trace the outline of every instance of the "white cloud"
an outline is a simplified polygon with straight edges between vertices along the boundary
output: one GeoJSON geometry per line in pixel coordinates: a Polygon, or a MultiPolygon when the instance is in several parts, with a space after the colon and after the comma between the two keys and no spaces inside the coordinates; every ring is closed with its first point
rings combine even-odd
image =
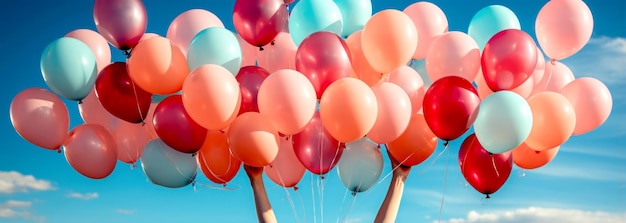
{"type": "Polygon", "coordinates": [[[27,192],[31,190],[40,191],[52,190],[55,189],[51,184],[50,181],[38,179],[31,175],[24,175],[16,171],[0,171],[0,193],[9,194],[19,192],[27,192]]]}
{"type": "Polygon", "coordinates": [[[578,154],[582,155],[591,156],[595,156],[601,158],[608,158],[626,160],[626,154],[621,150],[617,150],[613,148],[602,146],[596,146],[598,147],[590,146],[562,146],[560,150],[559,149],[559,154],[566,153],[578,154]]]}
{"type": "Polygon", "coordinates": [[[28,207],[32,206],[32,202],[28,201],[21,201],[13,200],[9,200],[4,203],[0,205],[0,207],[11,208],[28,208],[28,207]]]}
{"type": "Polygon", "coordinates": [[[34,221],[41,222],[45,222],[45,217],[41,216],[36,216],[29,210],[32,205],[32,202],[28,201],[9,200],[0,204],[0,219],[4,218],[7,219],[21,219],[34,221]]]}
{"type": "Polygon", "coordinates": [[[135,212],[135,210],[122,209],[118,209],[114,211],[117,212],[115,213],[127,215],[134,214],[135,212]]]}
{"type": "Polygon", "coordinates": [[[626,83],[626,59],[626,39],[621,37],[606,37],[605,36],[592,38],[583,49],[569,58],[562,61],[565,64],[571,69],[576,77],[588,76],[597,78],[609,86],[614,85],[618,85],[622,83],[626,83]]]}
{"type": "Polygon", "coordinates": [[[524,223],[528,222],[541,223],[552,223],[556,222],[563,223],[576,223],[580,222],[593,223],[611,223],[626,222],[626,213],[612,213],[597,211],[588,211],[573,209],[562,209],[533,207],[529,207],[512,210],[495,212],[481,213],[473,210],[469,212],[465,218],[456,218],[441,222],[448,223],[489,223],[493,222],[504,223],[524,223]]]}
{"type": "MultiPolygon", "coordinates": [[[[612,168],[608,165],[615,164],[614,162],[609,163],[603,162],[605,163],[598,162],[592,165],[588,163],[582,166],[575,163],[570,163],[564,164],[548,164],[550,165],[543,168],[539,168],[532,171],[532,173],[544,175],[552,177],[557,177],[577,179],[587,180],[604,181],[622,182],[626,181],[626,176],[620,170],[610,171],[616,168],[612,168]]],[[[621,163],[616,163],[619,165],[621,163]]]]}
{"type": "Polygon", "coordinates": [[[97,196],[99,196],[97,192],[90,193],[86,193],[82,194],[80,193],[72,192],[67,195],[67,196],[71,198],[74,198],[84,200],[89,200],[94,199],[99,197],[97,196]]]}

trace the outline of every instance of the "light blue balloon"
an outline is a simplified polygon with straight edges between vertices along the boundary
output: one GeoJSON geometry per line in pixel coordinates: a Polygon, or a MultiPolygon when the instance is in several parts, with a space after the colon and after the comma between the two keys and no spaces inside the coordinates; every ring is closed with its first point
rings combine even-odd
{"type": "Polygon", "coordinates": [[[337,164],[338,175],[346,188],[356,193],[365,191],[372,187],[379,179],[382,173],[384,161],[378,145],[365,137],[353,142],[351,142],[346,144],[346,149],[343,150],[341,158],[337,164]]]}
{"type": "Polygon", "coordinates": [[[484,8],[479,11],[474,15],[469,24],[468,35],[474,39],[478,45],[481,52],[490,38],[497,33],[503,30],[510,29],[521,29],[520,23],[515,13],[505,6],[499,5],[492,5],[484,8]]]}
{"type": "Polygon", "coordinates": [[[290,33],[295,44],[299,46],[302,41],[311,34],[320,31],[329,31],[341,36],[343,27],[343,21],[340,9],[333,0],[300,0],[292,9],[288,23],[290,33]]]}
{"type": "Polygon", "coordinates": [[[525,99],[516,93],[509,91],[498,91],[488,96],[480,103],[478,113],[474,125],[475,135],[482,146],[488,151],[494,154],[498,154],[510,151],[523,143],[526,139],[531,131],[533,120],[532,113],[529,105],[525,99]]]}
{"type": "Polygon", "coordinates": [[[371,0],[334,0],[340,10],[342,17],[343,24],[343,28],[341,36],[344,38],[346,38],[351,34],[363,28],[372,15],[372,5],[371,0]]]}
{"type": "Polygon", "coordinates": [[[230,30],[220,27],[211,27],[203,30],[196,34],[190,43],[187,55],[187,59],[189,70],[192,71],[196,68],[206,64],[214,64],[219,65],[227,69],[235,76],[238,72],[242,63],[242,51],[236,36],[230,30]]]}
{"type": "Polygon", "coordinates": [[[171,188],[179,188],[188,185],[194,181],[197,173],[198,166],[195,158],[190,154],[180,152],[168,146],[160,139],[153,139],[144,148],[144,150],[141,156],[141,164],[145,174],[154,184],[171,188]]]}
{"type": "Polygon", "coordinates": [[[43,51],[40,62],[40,67],[43,78],[45,82],[52,91],[61,96],[67,99],[78,101],[82,100],[89,94],[95,83],[97,76],[97,68],[95,55],[87,45],[78,39],[67,37],[62,37],[50,43],[43,51]]]}

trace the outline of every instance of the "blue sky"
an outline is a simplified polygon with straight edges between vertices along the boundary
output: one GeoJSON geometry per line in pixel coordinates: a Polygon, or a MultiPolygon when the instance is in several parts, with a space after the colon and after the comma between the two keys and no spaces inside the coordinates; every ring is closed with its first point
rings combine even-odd
{"type": "MultiPolygon", "coordinates": [[[[13,97],[22,90],[32,87],[46,87],[40,73],[39,64],[41,53],[47,44],[75,29],[84,28],[95,30],[92,14],[93,1],[78,0],[66,1],[16,1],[0,6],[0,18],[3,22],[0,46],[5,52],[0,64],[3,79],[0,97],[2,123],[0,129],[4,144],[0,150],[0,222],[256,222],[251,190],[243,169],[227,187],[233,190],[224,190],[199,174],[197,187],[188,186],[175,190],[154,185],[148,181],[141,170],[120,162],[110,176],[101,180],[92,180],[77,173],[67,163],[63,155],[31,145],[15,132],[9,118],[9,106],[13,97]]],[[[449,153],[434,161],[434,156],[422,164],[413,168],[407,182],[397,222],[486,222],[626,222],[626,62],[626,3],[620,0],[605,1],[586,1],[593,14],[595,25],[591,40],[579,53],[562,61],[570,67],[576,77],[591,76],[603,81],[609,88],[613,97],[613,111],[605,124],[590,133],[570,138],[562,147],[556,158],[549,164],[537,170],[524,172],[515,167],[508,182],[484,205],[482,195],[467,185],[458,168],[456,157],[462,139],[451,141],[449,153]],[[439,209],[444,195],[443,209],[439,209]],[[447,177],[447,184],[444,190],[444,181],[447,177]]],[[[352,197],[341,183],[335,171],[331,171],[322,182],[318,176],[307,173],[298,185],[299,191],[287,190],[274,184],[266,177],[266,187],[279,222],[372,222],[387,190],[390,177],[382,179],[370,190],[352,197]]],[[[432,1],[442,9],[448,18],[450,30],[467,32],[469,21],[478,10],[492,4],[501,4],[516,12],[523,29],[534,37],[534,21],[539,10],[547,1],[449,1],[432,1]]],[[[209,10],[218,16],[229,29],[234,31],[232,20],[233,1],[162,0],[145,2],[148,14],[148,31],[164,36],[170,22],[179,14],[189,9],[198,8],[209,10]]],[[[373,0],[374,13],[383,9],[403,9],[415,1],[381,1],[373,0]]],[[[75,102],[65,100],[70,111],[71,127],[81,123],[75,102]]],[[[113,61],[123,61],[123,53],[112,48],[113,61]]],[[[391,170],[386,155],[383,177],[391,170]]],[[[444,148],[439,144],[436,154],[444,148]]]]}

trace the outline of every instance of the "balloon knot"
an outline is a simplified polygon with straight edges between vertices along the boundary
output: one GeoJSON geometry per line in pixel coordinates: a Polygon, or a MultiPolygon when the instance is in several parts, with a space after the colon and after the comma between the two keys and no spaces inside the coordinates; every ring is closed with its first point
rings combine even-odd
{"type": "Polygon", "coordinates": [[[191,154],[193,158],[194,157],[197,155],[197,152],[195,152],[191,154]]]}
{"type": "Polygon", "coordinates": [[[486,199],[490,199],[490,197],[491,199],[490,194],[486,194],[485,200],[486,199]]]}
{"type": "Polygon", "coordinates": [[[297,191],[299,188],[296,186],[294,186],[293,189],[295,191],[297,191]]]}
{"type": "Polygon", "coordinates": [[[551,61],[550,61],[552,65],[556,65],[556,59],[551,59],[551,61]]]}
{"type": "Polygon", "coordinates": [[[446,141],[444,141],[443,145],[446,146],[448,146],[449,142],[447,139],[446,141]]]}
{"type": "Polygon", "coordinates": [[[82,99],[77,101],[79,102],[78,103],[79,105],[83,103],[82,99]]]}
{"type": "Polygon", "coordinates": [[[275,40],[272,40],[271,43],[272,46],[275,45],[275,40]]]}
{"type": "Polygon", "coordinates": [[[320,177],[323,181],[325,179],[324,175],[320,175],[320,177]]]}
{"type": "Polygon", "coordinates": [[[263,46],[260,46],[259,49],[259,51],[263,51],[264,50],[263,46]]]}
{"type": "Polygon", "coordinates": [[[146,125],[145,120],[144,122],[142,119],[141,124],[142,127],[146,125]]]}
{"type": "Polygon", "coordinates": [[[61,148],[58,148],[57,151],[58,154],[61,154],[62,153],[61,148]]]}
{"type": "Polygon", "coordinates": [[[227,185],[228,184],[224,183],[221,185],[225,188],[227,185]]]}
{"type": "Polygon", "coordinates": [[[356,196],[357,195],[357,191],[353,191],[351,194],[352,196],[356,196]]]}
{"type": "Polygon", "coordinates": [[[123,50],[123,54],[125,55],[127,59],[130,58],[131,54],[130,50],[123,50]]]}

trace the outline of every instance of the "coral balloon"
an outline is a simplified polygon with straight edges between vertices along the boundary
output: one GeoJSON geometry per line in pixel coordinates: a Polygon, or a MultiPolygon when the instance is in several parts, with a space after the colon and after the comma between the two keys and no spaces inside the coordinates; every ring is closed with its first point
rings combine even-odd
{"type": "Polygon", "coordinates": [[[487,43],[483,51],[481,61],[481,65],[485,81],[492,91],[509,90],[516,88],[527,80],[534,73],[537,62],[537,48],[532,37],[523,31],[515,29],[508,29],[499,32],[492,37],[487,43]]]}
{"type": "Polygon", "coordinates": [[[233,179],[239,170],[241,165],[241,161],[233,156],[230,152],[227,135],[218,131],[208,131],[203,144],[197,155],[197,159],[203,174],[211,181],[218,184],[225,184],[233,179]]]}
{"type": "Polygon", "coordinates": [[[583,1],[575,0],[557,0],[555,1],[549,1],[542,7],[537,16],[535,23],[535,30],[538,41],[545,54],[552,59],[559,60],[569,57],[579,51],[589,40],[592,34],[594,24],[592,14],[589,8],[583,1]]]}
{"type": "Polygon", "coordinates": [[[141,156],[146,145],[152,139],[149,134],[149,130],[145,126],[126,122],[120,122],[116,129],[112,129],[111,133],[117,144],[117,159],[125,163],[133,164],[134,165],[141,156]]]}
{"type": "Polygon", "coordinates": [[[211,12],[203,9],[190,9],[180,14],[170,23],[166,33],[166,38],[170,40],[180,48],[184,55],[187,54],[189,45],[196,34],[205,29],[211,27],[219,27],[224,28],[222,21],[217,16],[211,12]]]}
{"type": "Polygon", "coordinates": [[[81,117],[84,123],[89,124],[96,124],[101,125],[111,131],[115,129],[124,122],[120,119],[114,116],[110,113],[104,108],[96,95],[94,87],[87,97],[82,100],[82,103],[78,104],[78,110],[81,117]]]}
{"type": "Polygon", "coordinates": [[[87,177],[95,179],[101,179],[110,175],[114,170],[117,160],[117,146],[113,137],[109,131],[102,126],[93,124],[82,124],[73,128],[68,134],[63,145],[65,157],[69,164],[79,173],[87,177]]]}
{"type": "Polygon", "coordinates": [[[513,162],[513,158],[510,152],[499,154],[493,154],[484,149],[474,134],[472,134],[465,139],[460,147],[458,160],[462,175],[468,182],[473,187],[479,192],[486,195],[488,199],[490,195],[498,191],[508,179],[512,170],[513,162]]]}
{"type": "Polygon", "coordinates": [[[182,96],[178,95],[172,95],[161,101],[156,107],[153,118],[153,124],[156,132],[163,142],[174,149],[184,153],[195,153],[200,149],[207,135],[207,130],[193,120],[184,108],[182,96]]]}
{"type": "Polygon", "coordinates": [[[195,181],[197,173],[198,165],[195,157],[190,154],[179,152],[168,146],[161,139],[152,139],[145,147],[141,159],[141,164],[144,172],[148,179],[154,184],[170,188],[178,188],[183,187],[195,181]]]}
{"type": "Polygon", "coordinates": [[[436,5],[429,2],[421,1],[423,2],[415,2],[404,9],[403,12],[409,16],[413,22],[418,32],[418,36],[417,47],[412,57],[412,58],[417,60],[422,59],[426,56],[429,47],[436,36],[443,34],[448,31],[448,21],[446,16],[442,10],[436,5]]]}
{"type": "Polygon", "coordinates": [[[143,90],[134,83],[127,71],[126,63],[122,62],[117,62],[111,64],[103,69],[97,79],[95,85],[95,93],[102,106],[110,113],[116,117],[131,123],[140,123],[144,121],[150,107],[152,98],[152,94],[143,90]]]}
{"type": "Polygon", "coordinates": [[[433,154],[437,145],[437,137],[428,126],[423,115],[414,113],[411,118],[407,129],[395,140],[387,144],[387,148],[391,156],[405,166],[414,166],[420,164],[433,154]]]}
{"type": "Polygon", "coordinates": [[[560,146],[545,150],[541,151],[534,150],[524,143],[519,146],[520,147],[515,148],[512,152],[513,161],[518,167],[529,170],[538,168],[543,166],[552,161],[557,154],[560,148],[560,146]]]}
{"type": "Polygon", "coordinates": [[[367,137],[378,144],[383,144],[388,143],[396,139],[404,132],[408,125],[411,118],[412,111],[411,102],[404,90],[394,83],[386,82],[382,82],[371,87],[372,90],[376,97],[376,100],[378,104],[378,111],[376,121],[371,130],[367,133],[367,137]]]}
{"type": "Polygon", "coordinates": [[[343,149],[340,142],[335,139],[324,127],[320,117],[320,113],[316,112],[312,119],[300,133],[293,135],[293,147],[297,158],[304,167],[314,174],[321,175],[328,173],[338,162],[342,154],[343,149]]]}
{"type": "Polygon", "coordinates": [[[247,165],[255,167],[262,167],[270,164],[277,156],[279,148],[279,138],[277,130],[269,120],[259,113],[253,112],[249,112],[239,115],[228,129],[228,139],[230,144],[230,148],[233,155],[247,165]]]}
{"type": "Polygon", "coordinates": [[[470,82],[473,81],[480,68],[480,52],[477,44],[470,36],[464,33],[456,31],[448,32],[436,37],[431,43],[431,44],[425,58],[425,64],[428,76],[432,82],[447,76],[457,76],[462,77],[470,82]]]}
{"type": "Polygon", "coordinates": [[[75,38],[83,42],[91,49],[95,56],[98,72],[100,72],[104,68],[111,63],[111,53],[109,45],[106,39],[96,32],[92,30],[86,29],[77,29],[66,34],[65,37],[70,37],[75,38]]]}
{"type": "Polygon", "coordinates": [[[365,138],[360,139],[346,144],[346,148],[337,166],[338,173],[339,177],[346,188],[354,193],[363,192],[369,189],[376,184],[382,173],[384,161],[378,145],[365,138]]]}
{"type": "Polygon", "coordinates": [[[354,73],[353,76],[361,80],[370,86],[374,85],[381,81],[383,74],[374,70],[365,57],[362,50],[361,43],[362,31],[357,31],[346,39],[346,43],[349,49],[352,60],[352,69],[354,73]]]}
{"type": "Polygon", "coordinates": [[[264,80],[270,75],[268,71],[258,66],[246,66],[241,68],[236,76],[236,79],[239,84],[241,93],[241,107],[239,111],[239,114],[252,111],[255,112],[259,112],[258,104],[257,99],[259,89],[264,80]]]}
{"type": "Polygon", "coordinates": [[[147,27],[147,14],[145,6],[141,0],[96,0],[94,4],[93,16],[96,27],[99,33],[110,43],[115,47],[121,50],[128,50],[135,47],[145,32],[147,27]]]}
{"type": "Polygon", "coordinates": [[[272,163],[268,166],[264,166],[264,171],[269,178],[275,183],[281,186],[286,187],[295,187],[301,179],[305,173],[306,169],[298,159],[295,153],[293,146],[294,146],[291,138],[281,138],[279,148],[278,154],[272,163]]]}
{"type": "Polygon", "coordinates": [[[583,77],[575,80],[568,84],[561,90],[561,94],[567,98],[571,103],[574,109],[576,117],[576,126],[573,132],[573,135],[578,135],[586,133],[602,125],[608,118],[612,109],[613,102],[611,94],[608,88],[600,81],[594,78],[588,77],[583,77]]]}
{"type": "Polygon", "coordinates": [[[567,98],[560,94],[555,92],[543,92],[529,98],[527,101],[532,111],[532,128],[527,138],[524,143],[535,150],[542,151],[557,147],[567,141],[574,131],[576,124],[576,114],[574,108],[567,98]]]}
{"type": "Polygon", "coordinates": [[[574,81],[575,77],[573,73],[568,66],[560,62],[556,61],[554,62],[545,64],[545,69],[540,79],[534,86],[532,95],[542,92],[546,91],[559,92],[568,84],[573,81],[574,81]]]}
{"type": "Polygon", "coordinates": [[[411,114],[417,113],[422,107],[425,91],[424,83],[422,79],[419,74],[415,70],[408,66],[401,66],[401,67],[389,74],[389,82],[396,84],[402,88],[406,93],[409,97],[411,104],[411,114]]]}
{"type": "Polygon", "coordinates": [[[163,37],[153,37],[140,42],[132,51],[132,55],[128,60],[128,71],[133,81],[141,88],[153,94],[169,94],[174,93],[180,90],[185,79],[189,72],[184,54],[176,45],[169,40],[163,37]]]}
{"type": "Polygon", "coordinates": [[[233,14],[233,21],[235,29],[245,41],[255,46],[261,47],[270,43],[282,29],[287,22],[288,14],[286,7],[286,5],[283,0],[237,0],[235,2],[233,14]]]}

